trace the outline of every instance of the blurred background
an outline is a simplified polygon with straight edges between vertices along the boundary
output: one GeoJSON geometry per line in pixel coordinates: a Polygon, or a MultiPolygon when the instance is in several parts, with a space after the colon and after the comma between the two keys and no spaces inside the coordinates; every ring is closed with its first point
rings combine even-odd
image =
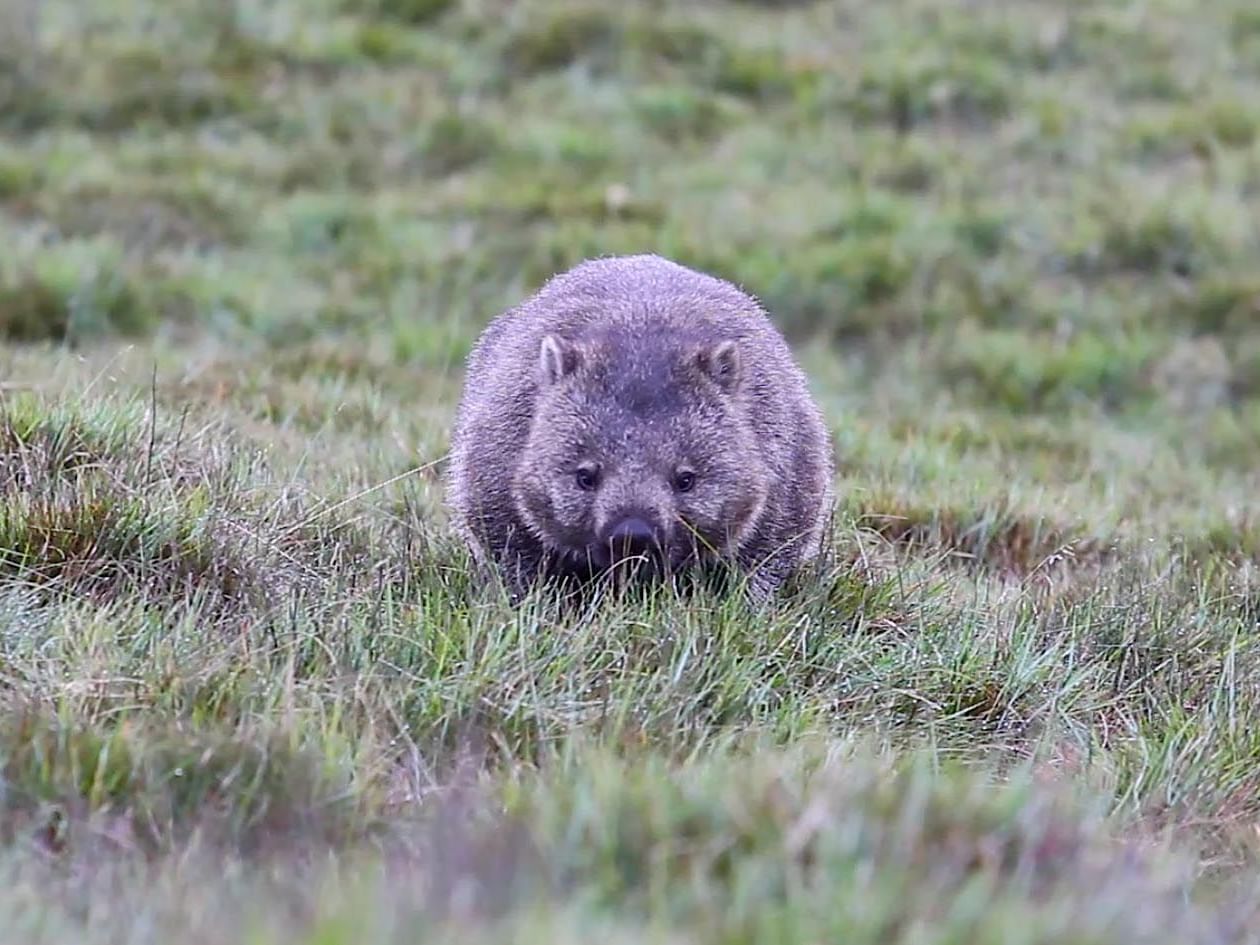
{"type": "MultiPolygon", "coordinates": [[[[1140,494],[1199,511],[1226,478],[1240,500],[1260,453],[1260,11],[1248,0],[1034,0],[997,4],[959,0],[603,2],[477,0],[3,0],[0,38],[0,373],[57,385],[48,351],[136,350],[173,370],[172,399],[212,403],[292,429],[392,429],[407,448],[438,456],[462,360],[481,326],[553,273],[593,254],[653,251],[733,279],[762,298],[801,353],[834,421],[849,475],[911,462],[894,477],[900,505],[946,506],[954,493],[933,483],[990,476],[991,494],[1008,491],[1011,472],[1060,490],[1065,517],[1099,518],[1071,488],[1093,472],[1131,469],[1140,494]]],[[[1211,528],[1255,540],[1224,497],[1211,528]]]]}

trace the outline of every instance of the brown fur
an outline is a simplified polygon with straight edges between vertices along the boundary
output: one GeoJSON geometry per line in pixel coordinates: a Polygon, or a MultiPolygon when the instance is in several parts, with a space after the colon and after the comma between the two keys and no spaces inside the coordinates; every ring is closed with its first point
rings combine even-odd
{"type": "Polygon", "coordinates": [[[586,578],[604,573],[623,559],[607,538],[646,525],[653,535],[650,557],[660,571],[678,573],[724,559],[750,575],[750,586],[760,597],[776,589],[795,568],[816,554],[832,497],[833,470],[828,432],[788,347],[757,302],[728,282],[688,269],[653,255],[590,260],[551,280],[531,298],[490,323],[469,356],[464,393],[456,418],[447,487],[456,527],[480,561],[497,566],[517,594],[543,574],[586,578]]]}

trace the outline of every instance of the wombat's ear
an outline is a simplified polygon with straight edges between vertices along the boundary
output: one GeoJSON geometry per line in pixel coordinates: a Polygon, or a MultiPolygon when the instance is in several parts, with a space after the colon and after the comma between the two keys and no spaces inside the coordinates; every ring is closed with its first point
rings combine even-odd
{"type": "Polygon", "coordinates": [[[544,384],[553,384],[574,373],[581,364],[581,354],[576,346],[559,336],[549,334],[543,337],[540,347],[539,360],[540,376],[544,384]]]}
{"type": "Polygon", "coordinates": [[[733,392],[739,384],[741,369],[741,358],[737,342],[730,340],[725,340],[701,350],[696,357],[696,363],[705,374],[724,391],[728,393],[733,392]]]}

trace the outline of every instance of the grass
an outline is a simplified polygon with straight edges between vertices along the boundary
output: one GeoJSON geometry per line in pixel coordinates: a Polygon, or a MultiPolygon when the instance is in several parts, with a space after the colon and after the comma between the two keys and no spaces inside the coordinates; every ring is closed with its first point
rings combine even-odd
{"type": "Polygon", "coordinates": [[[1260,660],[1260,287],[1254,275],[1260,243],[1260,18],[1242,0],[980,4],[720,0],[703,4],[393,0],[103,2],[0,3],[0,816],[0,938],[17,941],[318,943],[438,941],[1222,943],[1258,939],[1260,660]],[[768,610],[706,590],[683,602],[663,592],[573,613],[540,595],[512,608],[498,587],[480,585],[446,527],[440,476],[463,358],[487,319],[583,256],[651,249],[736,280],[763,298],[795,346],[836,437],[838,504],[827,555],[768,610]]]}

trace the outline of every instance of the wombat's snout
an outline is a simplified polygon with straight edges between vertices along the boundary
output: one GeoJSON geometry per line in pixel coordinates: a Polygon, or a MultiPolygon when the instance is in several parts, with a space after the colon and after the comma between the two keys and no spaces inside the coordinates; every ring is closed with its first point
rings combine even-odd
{"type": "Polygon", "coordinates": [[[658,530],[642,516],[632,513],[614,520],[606,530],[604,541],[611,549],[614,558],[645,556],[659,551],[661,537],[658,530]]]}

